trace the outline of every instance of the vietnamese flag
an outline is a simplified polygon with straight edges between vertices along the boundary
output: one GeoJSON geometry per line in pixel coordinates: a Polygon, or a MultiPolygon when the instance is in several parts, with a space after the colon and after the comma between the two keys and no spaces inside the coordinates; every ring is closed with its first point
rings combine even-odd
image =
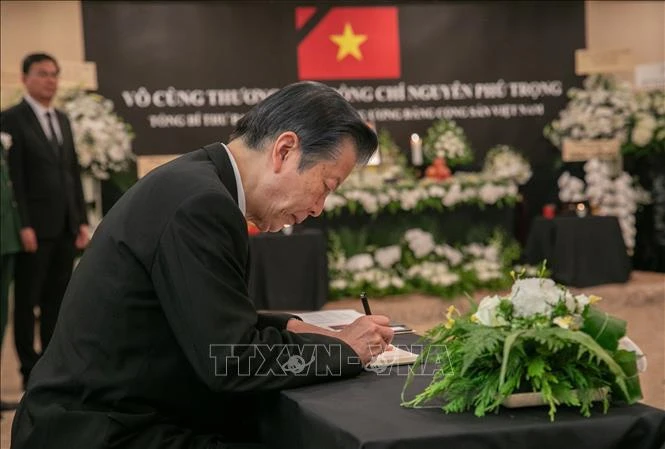
{"type": "MultiPolygon", "coordinates": [[[[365,79],[399,78],[401,74],[400,52],[397,7],[332,7],[301,41],[298,46],[298,75],[300,80],[365,79]]],[[[296,28],[300,28],[310,20],[316,11],[316,7],[297,7],[295,11],[296,19],[296,28]]]]}

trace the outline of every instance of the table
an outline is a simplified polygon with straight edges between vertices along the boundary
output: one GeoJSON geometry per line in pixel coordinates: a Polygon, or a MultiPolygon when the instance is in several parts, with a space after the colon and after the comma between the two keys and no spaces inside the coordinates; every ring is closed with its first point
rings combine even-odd
{"type": "MultiPolygon", "coordinates": [[[[556,421],[550,423],[546,407],[515,409],[501,409],[500,413],[478,418],[470,413],[458,414],[445,414],[439,409],[407,409],[400,407],[400,394],[405,378],[392,371],[387,376],[366,372],[355,378],[281,392],[276,399],[263,405],[260,420],[262,437],[270,447],[289,449],[380,449],[503,448],[507,449],[530,448],[546,449],[553,448],[581,449],[606,448],[656,449],[665,443],[665,411],[640,404],[629,406],[612,406],[607,415],[603,415],[599,407],[595,407],[591,418],[583,418],[577,410],[561,407],[557,412],[556,421]]],[[[419,376],[409,390],[414,394],[430,381],[427,376],[419,376]]],[[[410,336],[396,336],[395,344],[405,344],[410,336]]]]}
{"type": "Polygon", "coordinates": [[[250,237],[250,259],[249,294],[257,309],[270,310],[319,310],[328,299],[327,241],[323,232],[315,229],[305,229],[290,235],[279,233],[266,233],[250,237]]]}
{"type": "Polygon", "coordinates": [[[557,217],[550,219],[539,217],[534,219],[524,251],[524,259],[527,264],[539,265],[545,258],[554,280],[568,286],[585,287],[610,283],[624,283],[630,278],[631,265],[623,239],[617,217],[603,216],[590,216],[588,217],[557,217]]]}

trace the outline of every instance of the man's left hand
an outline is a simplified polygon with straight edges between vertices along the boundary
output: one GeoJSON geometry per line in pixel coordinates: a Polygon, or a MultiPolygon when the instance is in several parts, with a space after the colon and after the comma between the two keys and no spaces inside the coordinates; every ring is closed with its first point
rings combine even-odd
{"type": "Polygon", "coordinates": [[[85,249],[89,241],[89,230],[88,225],[80,225],[78,234],[75,241],[75,245],[76,249],[81,250],[85,249]]]}

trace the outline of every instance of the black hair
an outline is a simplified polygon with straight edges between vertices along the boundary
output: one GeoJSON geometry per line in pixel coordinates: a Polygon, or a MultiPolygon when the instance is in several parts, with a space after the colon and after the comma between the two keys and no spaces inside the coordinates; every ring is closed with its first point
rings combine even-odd
{"type": "Polygon", "coordinates": [[[378,146],[377,134],[369,127],[347,100],[333,88],[319,82],[305,81],[291,84],[274,93],[255,106],[239,120],[230,136],[230,141],[240,137],[250,149],[259,150],[271,139],[277,138],[282,132],[293,131],[300,139],[302,153],[298,169],[303,171],[321,161],[335,159],[339,154],[341,140],[349,136],[354,142],[358,164],[365,165],[378,146]]]}
{"type": "Polygon", "coordinates": [[[22,64],[22,74],[27,75],[32,65],[46,60],[53,62],[59,73],[60,68],[58,63],[56,59],[52,56],[46,53],[33,53],[28,55],[23,59],[22,64]]]}

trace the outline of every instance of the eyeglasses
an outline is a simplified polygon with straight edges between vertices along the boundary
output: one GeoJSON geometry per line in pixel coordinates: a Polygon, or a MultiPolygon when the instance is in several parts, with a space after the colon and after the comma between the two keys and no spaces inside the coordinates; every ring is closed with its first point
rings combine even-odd
{"type": "Polygon", "coordinates": [[[39,70],[40,71],[33,72],[33,75],[39,78],[49,78],[58,79],[59,75],[59,72],[51,72],[39,70]]]}

